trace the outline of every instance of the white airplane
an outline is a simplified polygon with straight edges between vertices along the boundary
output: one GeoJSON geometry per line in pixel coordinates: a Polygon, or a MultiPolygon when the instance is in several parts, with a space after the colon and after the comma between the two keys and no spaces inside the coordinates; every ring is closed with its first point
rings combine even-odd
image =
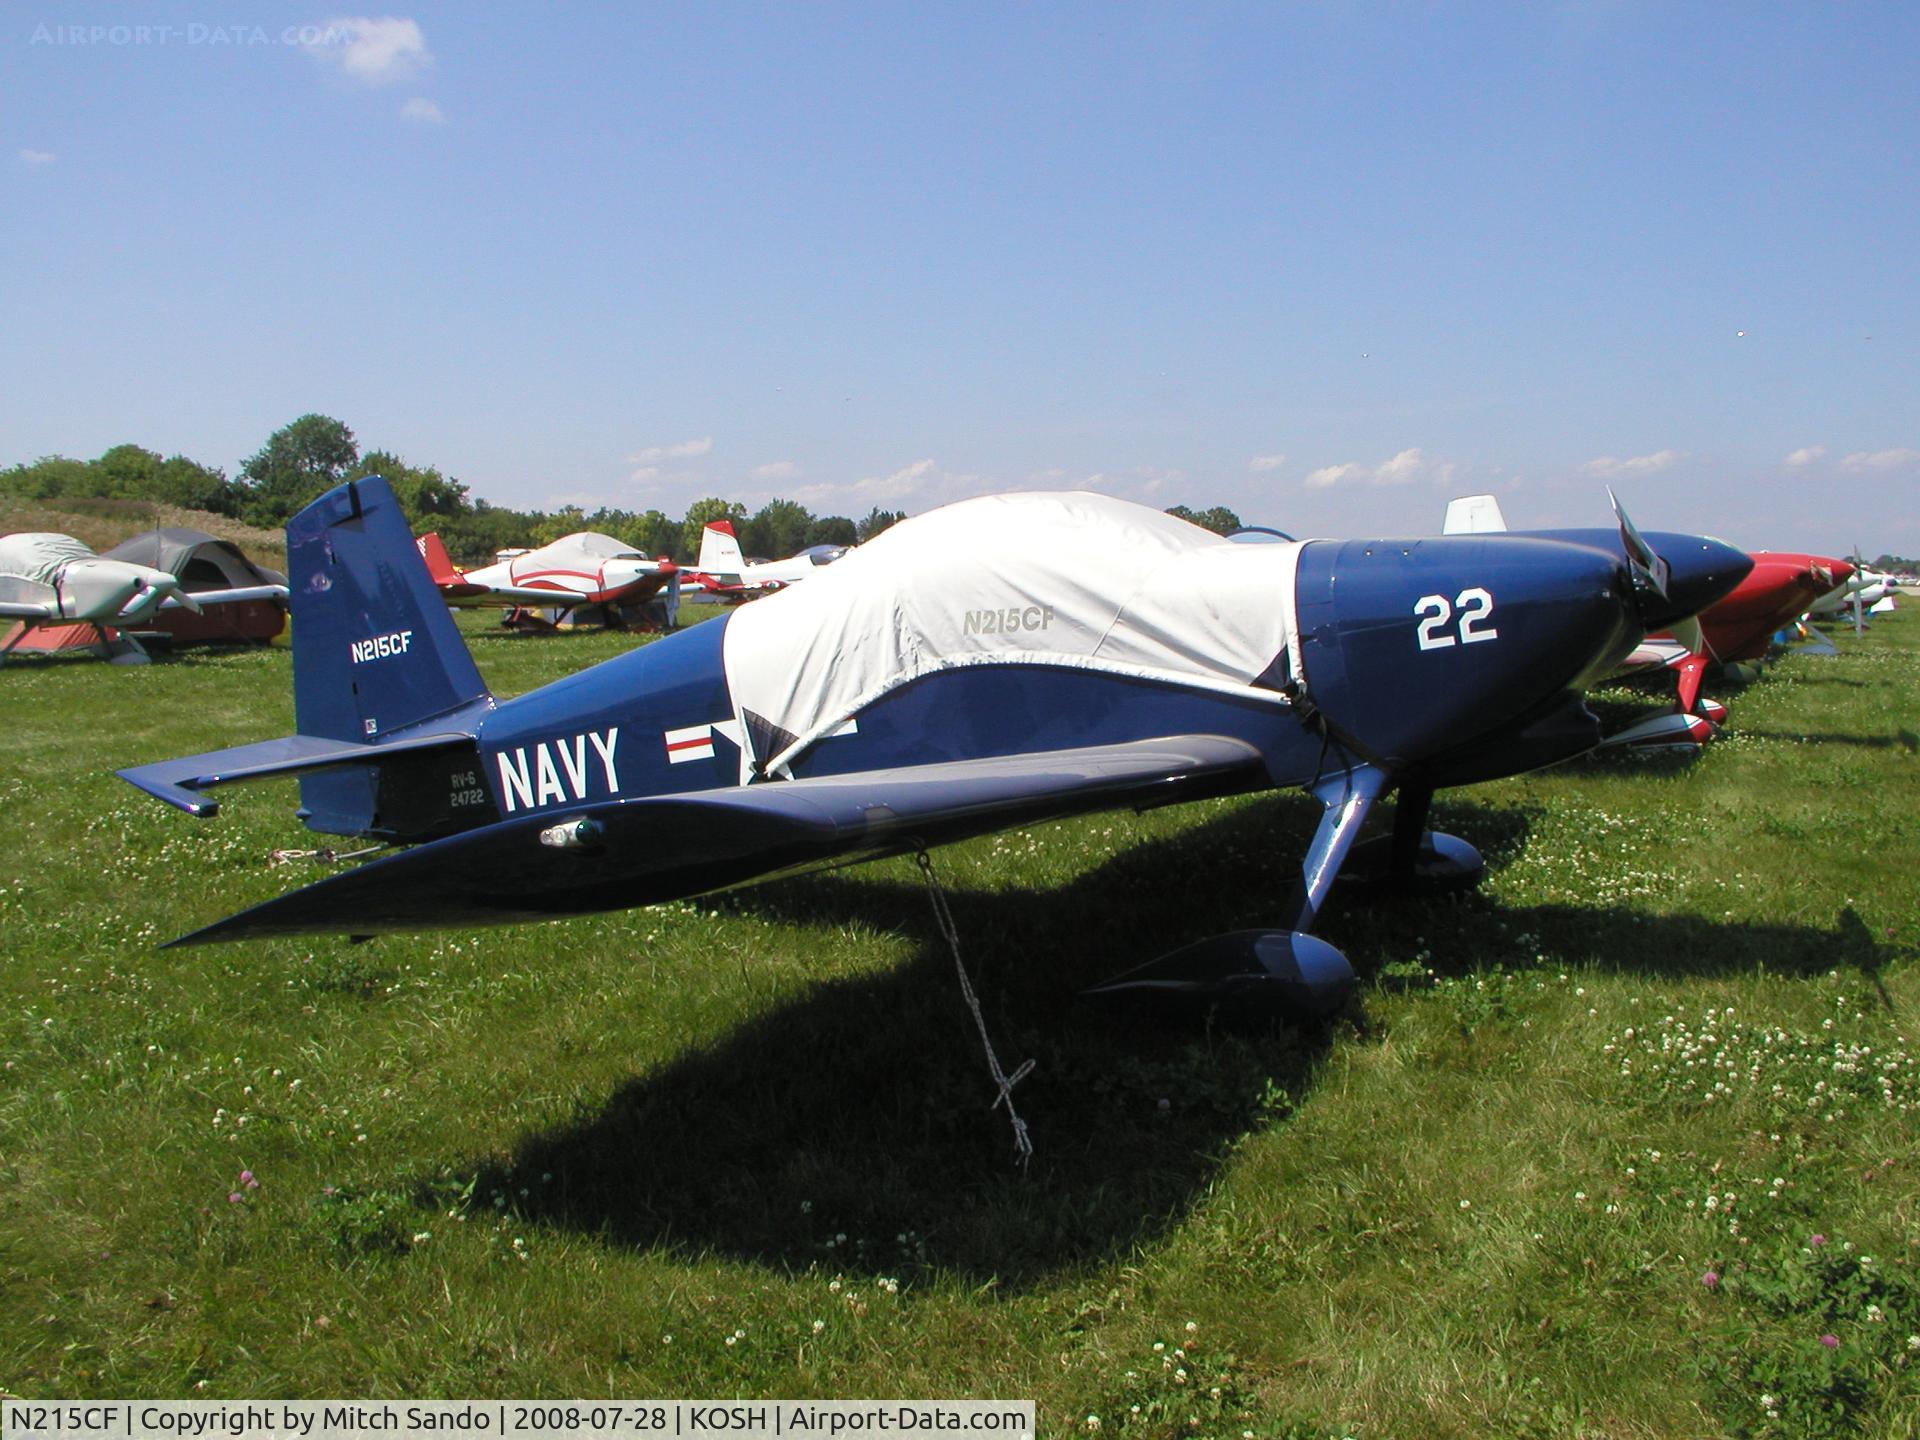
{"type": "Polygon", "coordinates": [[[464,572],[455,567],[437,533],[422,534],[415,542],[444,601],[454,607],[509,606],[520,616],[552,625],[579,606],[605,606],[611,614],[625,607],[641,605],[675,584],[678,569],[669,557],[649,558],[617,538],[596,532],[576,532],[533,550],[501,553],[495,564],[464,572]]]}
{"type": "Polygon", "coordinates": [[[1883,613],[1894,608],[1891,598],[1898,592],[1897,582],[1891,574],[1859,566],[1849,581],[1814,602],[1809,613],[1814,617],[1829,618],[1840,615],[1851,615],[1856,609],[1865,613],[1883,613]]]}
{"type": "Polygon", "coordinates": [[[787,559],[778,561],[750,560],[744,556],[731,522],[723,520],[709,523],[704,530],[697,564],[683,568],[683,577],[689,582],[688,599],[741,601],[772,592],[809,577],[819,568],[845,556],[854,546],[814,545],[787,559]]]}
{"type": "Polygon", "coordinates": [[[81,541],[62,533],[22,532],[0,537],[0,620],[18,621],[0,642],[0,663],[18,648],[64,648],[75,640],[116,664],[145,664],[149,656],[126,630],[148,622],[162,609],[183,607],[198,613],[203,605],[286,597],[285,586],[260,586],[188,592],[177,575],[148,566],[101,557],[81,541]],[[43,646],[28,639],[43,631],[66,631],[60,642],[43,646]]]}

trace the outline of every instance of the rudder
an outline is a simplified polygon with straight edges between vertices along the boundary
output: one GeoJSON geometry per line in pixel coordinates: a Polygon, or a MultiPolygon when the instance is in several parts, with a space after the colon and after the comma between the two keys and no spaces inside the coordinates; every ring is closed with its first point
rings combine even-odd
{"type": "MultiPolygon", "coordinates": [[[[296,729],[303,735],[372,743],[491,697],[449,611],[437,590],[399,504],[384,479],[369,476],[333,488],[289,520],[286,532],[293,634],[296,729]]],[[[302,807],[310,827],[335,833],[362,833],[374,815],[378,774],[372,767],[302,776],[302,807]]]]}
{"type": "Polygon", "coordinates": [[[744,556],[730,521],[722,520],[708,523],[703,530],[698,567],[703,572],[736,573],[744,569],[744,556]]]}

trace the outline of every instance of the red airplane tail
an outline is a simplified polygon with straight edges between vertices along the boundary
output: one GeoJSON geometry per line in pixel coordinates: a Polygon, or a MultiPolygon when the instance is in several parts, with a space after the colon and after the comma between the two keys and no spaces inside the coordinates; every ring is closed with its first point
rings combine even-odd
{"type": "Polygon", "coordinates": [[[441,539],[436,532],[429,532],[415,538],[415,544],[426,564],[431,578],[437,587],[459,584],[462,578],[461,572],[455,567],[441,539]]]}

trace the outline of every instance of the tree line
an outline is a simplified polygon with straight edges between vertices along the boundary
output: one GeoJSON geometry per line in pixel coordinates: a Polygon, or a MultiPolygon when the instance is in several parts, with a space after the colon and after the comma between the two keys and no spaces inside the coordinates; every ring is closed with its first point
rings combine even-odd
{"type": "MultiPolygon", "coordinates": [[[[613,535],[644,553],[690,562],[696,558],[704,526],[718,519],[731,520],[746,555],[779,558],[814,545],[850,545],[866,541],[906,516],[875,507],[859,521],[843,516],[817,516],[795,501],[774,498],[751,515],[743,504],[712,496],[697,501],[678,520],[657,509],[638,511],[570,506],[551,511],[510,509],[471,495],[468,486],[433,466],[415,467],[391,451],[362,451],[350,427],[332,417],[308,413],[276,431],[233,475],[181,455],[166,457],[135,444],[117,445],[91,461],[52,455],[0,471],[0,495],[39,501],[92,498],[144,500],[226,516],[260,528],[275,529],[326,490],[345,480],[380,474],[388,481],[415,531],[436,530],[457,563],[489,562],[497,550],[542,545],[575,531],[592,530],[613,535]]],[[[1197,512],[1175,505],[1168,512],[1223,534],[1240,527],[1239,517],[1223,506],[1197,512]]]]}

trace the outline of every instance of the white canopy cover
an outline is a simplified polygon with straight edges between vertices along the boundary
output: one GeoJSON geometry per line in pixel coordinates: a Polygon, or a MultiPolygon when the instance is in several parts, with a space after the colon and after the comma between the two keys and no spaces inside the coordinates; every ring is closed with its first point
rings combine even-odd
{"type": "Polygon", "coordinates": [[[35,532],[20,532],[0,537],[0,577],[46,587],[50,591],[56,586],[61,572],[73,560],[94,558],[95,552],[83,543],[65,534],[35,532]]]}
{"type": "Polygon", "coordinates": [[[1146,506],[1088,492],[1035,492],[967,500],[900,522],[801,584],[741,608],[728,621],[723,657],[737,721],[763,773],[778,773],[800,753],[888,692],[938,671],[973,665],[1031,664],[1083,668],[1216,690],[1283,705],[1284,696],[1252,684],[1295,644],[1297,543],[1239,544],[1146,506]]]}

